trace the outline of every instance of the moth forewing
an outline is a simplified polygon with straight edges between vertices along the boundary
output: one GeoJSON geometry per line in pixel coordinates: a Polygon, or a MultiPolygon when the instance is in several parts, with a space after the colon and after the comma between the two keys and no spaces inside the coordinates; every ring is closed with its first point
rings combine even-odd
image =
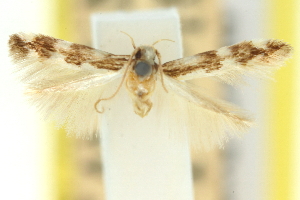
{"type": "Polygon", "coordinates": [[[217,50],[208,51],[191,56],[165,63],[162,66],[164,73],[174,78],[182,80],[187,80],[204,77],[214,77],[218,78],[226,83],[231,84],[239,83],[242,75],[265,78],[284,64],[286,60],[290,58],[293,50],[290,45],[282,41],[269,39],[270,40],[254,40],[246,41],[229,46],[223,47],[217,50]]]}

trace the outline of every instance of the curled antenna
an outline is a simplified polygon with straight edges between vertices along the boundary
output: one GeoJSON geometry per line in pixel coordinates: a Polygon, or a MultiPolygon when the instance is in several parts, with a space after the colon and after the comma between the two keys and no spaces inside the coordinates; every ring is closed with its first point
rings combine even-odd
{"type": "Polygon", "coordinates": [[[130,37],[133,48],[136,49],[136,46],[133,39],[128,33],[121,31],[120,32],[124,34],[125,34],[130,37]]]}
{"type": "Polygon", "coordinates": [[[168,39],[161,39],[157,41],[152,44],[152,46],[153,46],[158,43],[162,41],[168,41],[175,42],[175,41],[168,39]]]}

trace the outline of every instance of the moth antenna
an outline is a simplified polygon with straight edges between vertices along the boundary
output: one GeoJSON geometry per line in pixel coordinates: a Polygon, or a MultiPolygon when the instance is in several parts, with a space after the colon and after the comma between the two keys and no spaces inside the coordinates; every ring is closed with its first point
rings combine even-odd
{"type": "Polygon", "coordinates": [[[176,42],[174,40],[166,39],[161,39],[157,41],[152,44],[152,46],[153,46],[158,43],[162,41],[167,41],[176,42]]]}
{"type": "Polygon", "coordinates": [[[133,52],[129,59],[123,76],[121,82],[118,87],[117,89],[110,97],[106,98],[99,99],[95,102],[94,106],[95,110],[99,113],[103,113],[104,111],[104,109],[101,110],[103,111],[99,111],[97,107],[97,106],[101,101],[105,100],[109,100],[113,98],[114,98],[121,88],[122,85],[127,75],[129,67],[130,67],[132,60],[133,56],[135,56],[135,55],[140,49],[141,48],[136,48],[133,52]]]}
{"type": "Polygon", "coordinates": [[[133,48],[136,49],[136,46],[133,39],[128,33],[121,31],[120,32],[125,34],[130,37],[133,48]]]}
{"type": "Polygon", "coordinates": [[[159,64],[158,68],[160,72],[161,82],[164,89],[168,94],[168,91],[165,86],[163,76],[163,71],[161,61],[161,55],[156,49],[156,53],[159,63],[159,64]]]}
{"type": "Polygon", "coordinates": [[[97,112],[101,114],[104,113],[104,108],[102,108],[102,111],[99,111],[97,107],[97,106],[100,102],[102,99],[99,99],[95,102],[94,107],[96,111],[97,112]]]}

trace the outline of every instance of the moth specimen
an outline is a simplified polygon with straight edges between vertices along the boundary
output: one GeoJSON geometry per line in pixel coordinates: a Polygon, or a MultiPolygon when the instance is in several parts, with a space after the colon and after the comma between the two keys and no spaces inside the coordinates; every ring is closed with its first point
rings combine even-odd
{"type": "MultiPolygon", "coordinates": [[[[9,41],[10,55],[14,63],[18,66],[17,70],[20,74],[21,81],[26,84],[27,92],[35,106],[37,106],[44,115],[55,120],[59,126],[64,126],[68,133],[79,136],[88,137],[99,130],[98,118],[101,113],[110,111],[101,107],[101,103],[116,97],[121,87],[125,85],[133,103],[133,111],[141,117],[147,117],[153,105],[152,98],[158,84],[162,87],[166,94],[171,92],[185,99],[191,111],[197,111],[203,118],[208,117],[211,121],[209,126],[204,123],[199,128],[207,132],[205,137],[213,143],[221,143],[226,136],[222,134],[212,135],[224,127],[225,131],[242,131],[250,126],[251,122],[239,109],[228,103],[214,99],[203,93],[196,92],[194,88],[187,84],[186,80],[204,77],[215,77],[228,84],[234,84],[244,75],[266,77],[273,71],[283,65],[286,60],[291,57],[292,47],[283,41],[270,39],[266,40],[256,40],[246,41],[218,49],[175,60],[162,64],[160,52],[151,45],[144,45],[136,47],[132,39],[134,50],[130,55],[116,55],[83,45],[69,42],[40,34],[31,34],[20,33],[11,35],[9,41]],[[119,79],[118,87],[107,96],[103,95],[108,85],[119,79]]],[[[193,117],[193,123],[197,123],[197,117],[193,117]]]]}

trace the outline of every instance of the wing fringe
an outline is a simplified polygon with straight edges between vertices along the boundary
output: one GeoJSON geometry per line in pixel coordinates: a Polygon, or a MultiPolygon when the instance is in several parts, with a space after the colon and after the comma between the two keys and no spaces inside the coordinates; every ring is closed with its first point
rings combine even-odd
{"type": "Polygon", "coordinates": [[[199,92],[190,85],[182,81],[177,80],[167,76],[165,76],[166,83],[168,87],[172,91],[177,95],[185,99],[188,105],[187,108],[188,108],[187,117],[189,122],[187,126],[189,126],[191,130],[189,130],[190,134],[189,139],[193,147],[199,149],[210,150],[213,146],[217,145],[222,148],[224,144],[231,136],[240,136],[243,132],[247,131],[252,124],[253,124],[252,120],[247,113],[243,110],[233,105],[221,100],[216,100],[209,96],[199,92]]]}

